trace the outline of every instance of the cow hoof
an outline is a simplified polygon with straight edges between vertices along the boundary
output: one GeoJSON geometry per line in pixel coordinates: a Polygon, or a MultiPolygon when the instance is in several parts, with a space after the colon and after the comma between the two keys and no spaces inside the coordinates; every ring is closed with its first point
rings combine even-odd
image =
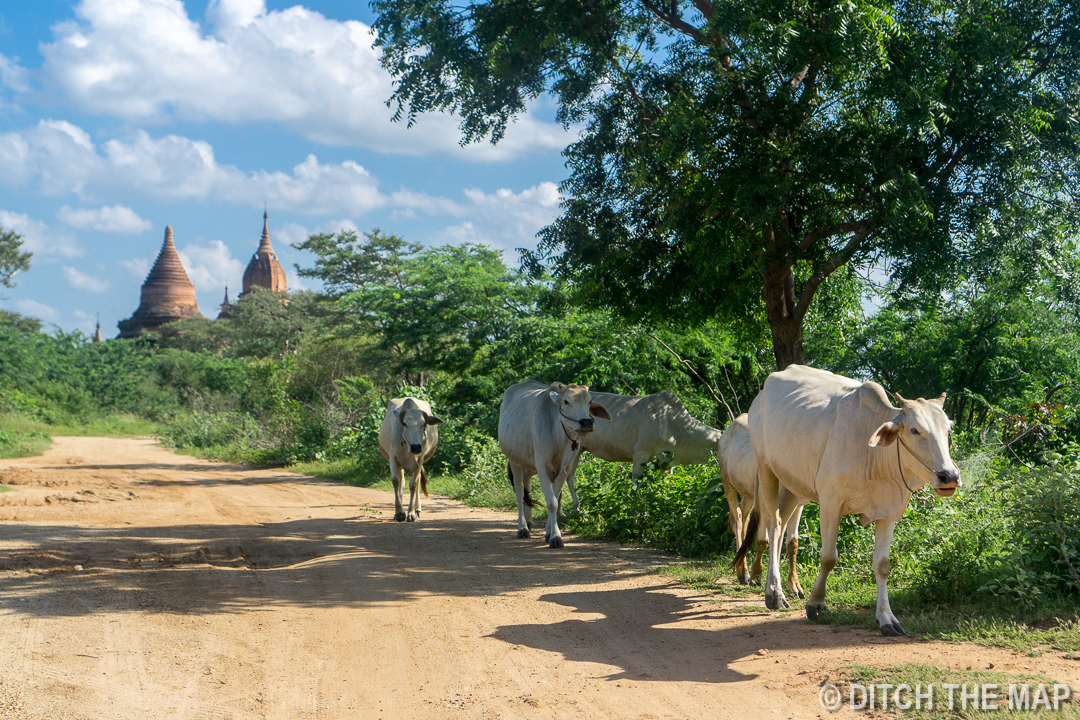
{"type": "MultiPolygon", "coordinates": [[[[416,519],[417,521],[421,518],[422,514],[422,510],[417,510],[415,514],[416,519]]],[[[800,597],[802,597],[801,595],[800,593],[800,597]]]]}
{"type": "Polygon", "coordinates": [[[560,548],[564,547],[563,539],[559,535],[550,539],[549,544],[549,548],[560,548]]]}
{"type": "Polygon", "coordinates": [[[783,608],[789,608],[790,606],[782,594],[772,594],[766,593],[765,599],[767,608],[771,610],[775,610],[783,608]]]}
{"type": "Polygon", "coordinates": [[[398,522],[402,522],[406,520],[406,515],[403,511],[401,512],[397,512],[394,517],[394,520],[398,522]]]}
{"type": "Polygon", "coordinates": [[[739,584],[746,585],[750,584],[750,579],[749,575],[745,573],[737,574],[737,580],[739,584]]]}
{"type": "Polygon", "coordinates": [[[410,522],[414,522],[418,519],[417,516],[411,514],[407,516],[407,521],[410,522]]]}
{"type": "Polygon", "coordinates": [[[805,609],[806,611],[807,618],[812,621],[818,617],[819,613],[824,610],[824,606],[820,606],[807,604],[805,609]]]}
{"type": "Polygon", "coordinates": [[[526,539],[530,538],[531,534],[529,528],[520,528],[518,531],[518,538],[526,539]]]}
{"type": "Polygon", "coordinates": [[[544,538],[546,543],[550,542],[550,538],[551,538],[550,532],[545,532],[545,534],[544,538]]]}
{"type": "Polygon", "coordinates": [[[903,636],[907,634],[906,630],[897,622],[884,624],[880,628],[882,635],[889,637],[894,637],[903,636]]]}
{"type": "Polygon", "coordinates": [[[805,599],[805,595],[803,590],[801,589],[803,588],[798,588],[795,592],[795,593],[799,599],[805,599]]]}

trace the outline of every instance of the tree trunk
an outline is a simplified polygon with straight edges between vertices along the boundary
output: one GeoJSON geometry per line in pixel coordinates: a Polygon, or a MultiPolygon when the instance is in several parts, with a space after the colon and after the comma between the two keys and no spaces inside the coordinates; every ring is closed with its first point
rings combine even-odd
{"type": "Polygon", "coordinates": [[[804,350],[802,320],[804,316],[796,311],[793,267],[782,261],[777,261],[767,266],[763,274],[765,301],[768,320],[772,335],[774,356],[778,370],[782,370],[792,364],[802,364],[804,360],[804,350]]]}

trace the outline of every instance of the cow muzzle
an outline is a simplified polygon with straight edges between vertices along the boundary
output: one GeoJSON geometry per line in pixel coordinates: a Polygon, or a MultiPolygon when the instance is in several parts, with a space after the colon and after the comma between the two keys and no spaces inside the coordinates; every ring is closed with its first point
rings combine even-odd
{"type": "Polygon", "coordinates": [[[953,470],[948,470],[936,473],[936,477],[933,486],[934,492],[940,497],[949,497],[955,494],[956,491],[962,484],[959,473],[953,470]]]}
{"type": "Polygon", "coordinates": [[[581,432],[591,432],[594,428],[594,421],[591,417],[575,421],[579,424],[579,428],[581,432]]]}
{"type": "Polygon", "coordinates": [[[422,444],[412,443],[409,447],[411,454],[417,454],[421,453],[423,449],[422,444]]]}

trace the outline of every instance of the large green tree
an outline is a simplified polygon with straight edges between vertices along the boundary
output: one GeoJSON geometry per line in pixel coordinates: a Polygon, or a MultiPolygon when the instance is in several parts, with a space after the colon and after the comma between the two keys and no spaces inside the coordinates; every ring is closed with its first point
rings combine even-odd
{"type": "Polygon", "coordinates": [[[904,291],[938,294],[976,261],[991,262],[1003,252],[1033,260],[1054,253],[1054,241],[1073,219],[1077,181],[1077,80],[1080,76],[1080,19],[1076,0],[845,0],[374,0],[383,62],[397,80],[393,97],[400,118],[443,109],[460,114],[464,141],[499,140],[511,120],[545,92],[558,99],[559,119],[582,130],[566,152],[570,172],[563,215],[544,231],[538,251],[527,258],[537,269],[546,261],[593,303],[612,305],[629,317],[767,318],[778,367],[804,360],[804,322],[813,303],[840,267],[864,273],[885,263],[904,291]]]}

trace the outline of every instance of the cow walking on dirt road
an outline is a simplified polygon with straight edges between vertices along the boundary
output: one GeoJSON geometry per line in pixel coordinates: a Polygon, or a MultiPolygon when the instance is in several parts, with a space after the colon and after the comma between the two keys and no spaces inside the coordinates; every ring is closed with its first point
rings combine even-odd
{"type": "MultiPolygon", "coordinates": [[[[757,472],[757,461],[753,451],[749,430],[748,415],[743,412],[724,431],[719,441],[717,452],[724,492],[729,508],[729,526],[735,537],[737,547],[744,541],[744,532],[749,523],[754,501],[757,472]]],[[[796,561],[798,546],[798,529],[805,502],[800,502],[784,520],[785,548],[788,558],[788,588],[801,599],[805,596],[798,579],[796,561]]],[[[763,552],[768,543],[763,528],[759,523],[755,539],[756,556],[751,568],[747,569],[745,556],[734,565],[738,581],[742,584],[760,583],[763,552]]]]}
{"type": "Polygon", "coordinates": [[[766,606],[773,610],[787,605],[779,580],[779,553],[783,519],[800,500],[819,502],[822,549],[820,571],[805,609],[811,620],[825,607],[826,580],[837,559],[837,540],[840,515],[857,514],[864,525],[875,522],[875,549],[872,562],[878,593],[876,616],[883,635],[907,634],[891,610],[887,588],[890,544],[896,522],[900,520],[912,494],[929,483],[939,496],[952,496],[961,484],[959,471],[949,455],[948,438],[952,423],[943,410],[945,395],[929,401],[921,398],[911,401],[896,396],[901,408],[893,407],[879,383],[860,382],[805,366],[794,365],[770,375],[749,410],[749,431],[759,470],[754,512],[736,558],[744,557],[754,539],[758,519],[765,523],[770,551],[765,591],[766,606]]]}
{"type": "Polygon", "coordinates": [[[420,519],[422,512],[418,489],[422,489],[424,496],[428,497],[426,472],[423,465],[435,452],[438,442],[437,425],[443,421],[434,415],[428,402],[410,397],[393,399],[389,402],[379,435],[379,450],[388,461],[395,495],[395,520],[413,522],[420,519]],[[403,473],[408,473],[410,497],[407,515],[403,505],[403,473]]]}
{"type": "Polygon", "coordinates": [[[518,508],[518,537],[530,538],[532,514],[531,498],[528,492],[530,479],[533,474],[538,475],[548,511],[545,538],[551,548],[563,547],[563,541],[557,520],[562,486],[576,466],[581,450],[581,438],[594,430],[594,418],[606,421],[610,419],[608,411],[601,405],[593,401],[587,385],[566,385],[558,381],[548,386],[533,380],[508,387],[501,404],[498,434],[500,447],[508,460],[508,470],[515,492],[518,508]]]}

